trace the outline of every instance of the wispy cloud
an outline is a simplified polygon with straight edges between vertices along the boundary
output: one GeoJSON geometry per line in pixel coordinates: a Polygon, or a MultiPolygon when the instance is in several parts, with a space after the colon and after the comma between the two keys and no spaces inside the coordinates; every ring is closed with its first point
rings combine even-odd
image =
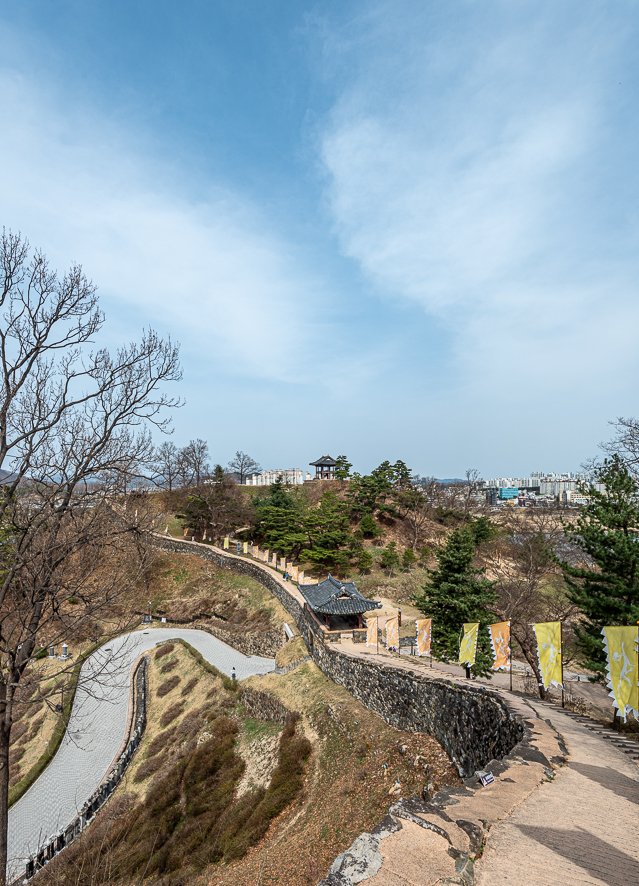
{"type": "MultiPolygon", "coordinates": [[[[553,399],[569,411],[593,410],[587,397],[613,380],[627,394],[630,374],[638,369],[636,224],[623,204],[638,184],[633,163],[610,172],[616,158],[623,165],[612,132],[620,123],[613,118],[621,103],[617,75],[623,69],[628,23],[624,15],[602,17],[596,5],[586,4],[578,23],[554,4],[453,3],[440,13],[413,2],[383,3],[325,42],[325,64],[346,71],[346,82],[319,135],[319,151],[325,171],[328,205],[343,252],[357,261],[383,298],[413,300],[451,332],[456,359],[459,402],[465,405],[481,391],[503,394],[505,405],[553,399]]],[[[612,403],[598,402],[596,422],[611,415],[612,403]]]]}
{"type": "Polygon", "coordinates": [[[0,148],[0,192],[2,196],[2,223],[21,230],[61,268],[73,260],[80,261],[114,309],[111,326],[127,337],[135,333],[131,325],[154,324],[185,342],[185,357],[204,356],[212,372],[223,367],[233,375],[298,383],[312,369],[307,356],[322,327],[318,315],[326,295],[324,282],[305,268],[294,248],[247,195],[199,177],[199,193],[181,164],[159,160],[150,136],[125,130],[88,107],[73,105],[73,96],[60,96],[11,70],[0,71],[0,112],[5,123],[0,148]]]}

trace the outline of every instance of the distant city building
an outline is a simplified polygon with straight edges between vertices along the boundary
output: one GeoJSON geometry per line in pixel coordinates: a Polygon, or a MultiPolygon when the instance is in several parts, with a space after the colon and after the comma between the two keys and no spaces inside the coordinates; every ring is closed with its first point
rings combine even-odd
{"type": "Polygon", "coordinates": [[[255,473],[248,476],[245,481],[245,485],[258,486],[264,486],[271,485],[281,478],[283,483],[294,485],[300,485],[313,478],[310,473],[297,468],[295,469],[285,469],[267,470],[260,473],[255,473]]]}
{"type": "Polygon", "coordinates": [[[590,498],[584,494],[570,490],[567,490],[562,493],[562,503],[582,507],[590,503],[590,498]]]}

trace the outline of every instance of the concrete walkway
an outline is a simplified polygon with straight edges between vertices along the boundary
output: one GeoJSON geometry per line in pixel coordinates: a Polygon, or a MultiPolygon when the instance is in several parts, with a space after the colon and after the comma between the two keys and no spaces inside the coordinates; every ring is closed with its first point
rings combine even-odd
{"type": "MultiPolygon", "coordinates": [[[[476,886],[598,886],[632,886],[639,883],[639,743],[622,740],[614,733],[553,705],[509,693],[504,676],[492,681],[492,688],[533,728],[536,743],[553,763],[554,774],[549,781],[543,764],[519,760],[519,771],[510,768],[497,782],[466,801],[454,798],[456,818],[463,812],[469,820],[476,818],[489,827],[483,854],[475,867],[476,886]],[[567,762],[561,765],[562,756],[553,757],[552,746],[562,741],[568,752],[567,762]]],[[[402,824],[402,831],[388,836],[382,842],[383,863],[377,875],[359,875],[355,882],[369,881],[373,886],[435,886],[444,877],[452,877],[452,882],[463,882],[457,878],[446,840],[414,821],[429,816],[420,814],[402,824]]],[[[380,647],[379,652],[345,639],[336,649],[346,655],[376,659],[390,666],[466,683],[458,668],[436,664],[431,671],[428,660],[395,656],[380,647]]],[[[301,596],[294,585],[286,583],[275,571],[253,560],[298,600],[301,596]]]]}
{"type": "Polygon", "coordinates": [[[502,886],[523,883],[545,886],[628,886],[639,883],[639,768],[622,747],[616,747],[613,734],[566,713],[556,707],[532,700],[528,702],[542,719],[548,719],[562,735],[569,754],[568,764],[557,769],[553,782],[545,782],[505,819],[491,829],[483,856],[476,866],[476,886],[502,886]]]}
{"type": "Polygon", "coordinates": [[[120,637],[98,650],[83,666],[67,731],[56,756],[35,783],[9,812],[8,844],[9,872],[12,877],[20,874],[29,855],[35,853],[45,840],[69,825],[107,773],[124,740],[128,718],[131,668],[138,657],[161,641],[173,638],[184,639],[199,651],[208,661],[229,677],[234,667],[238,679],[275,670],[275,660],[256,656],[247,657],[203,631],[171,628],[145,628],[120,637]]]}

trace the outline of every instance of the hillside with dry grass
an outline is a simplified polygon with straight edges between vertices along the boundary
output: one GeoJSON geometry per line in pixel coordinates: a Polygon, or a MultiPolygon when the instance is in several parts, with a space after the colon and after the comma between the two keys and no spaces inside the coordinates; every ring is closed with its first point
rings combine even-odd
{"type": "MultiPolygon", "coordinates": [[[[288,674],[249,679],[239,686],[202,664],[184,643],[161,641],[150,662],[148,726],[142,743],[118,790],[78,842],[59,855],[38,877],[40,882],[65,886],[148,883],[176,886],[191,884],[233,884],[253,886],[262,872],[261,882],[310,886],[324,874],[332,861],[361,831],[372,829],[397,794],[421,793],[459,780],[442,748],[431,738],[393,729],[330,681],[309,661],[288,674]],[[241,701],[243,685],[269,693],[293,713],[286,725],[255,719],[241,701]]],[[[300,654],[294,640],[289,655],[300,654]]]]}

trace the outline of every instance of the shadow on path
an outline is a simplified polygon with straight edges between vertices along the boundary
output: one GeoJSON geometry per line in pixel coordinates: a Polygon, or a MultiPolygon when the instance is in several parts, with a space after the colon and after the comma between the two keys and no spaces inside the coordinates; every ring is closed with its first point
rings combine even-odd
{"type": "Polygon", "coordinates": [[[600,880],[608,886],[628,886],[639,883],[639,861],[583,829],[567,830],[520,825],[516,825],[522,834],[535,840],[584,870],[592,877],[600,880]]]}
{"type": "Polygon", "coordinates": [[[639,805],[639,781],[622,774],[612,767],[605,767],[570,761],[568,765],[573,770],[603,787],[628,800],[639,805]]]}

